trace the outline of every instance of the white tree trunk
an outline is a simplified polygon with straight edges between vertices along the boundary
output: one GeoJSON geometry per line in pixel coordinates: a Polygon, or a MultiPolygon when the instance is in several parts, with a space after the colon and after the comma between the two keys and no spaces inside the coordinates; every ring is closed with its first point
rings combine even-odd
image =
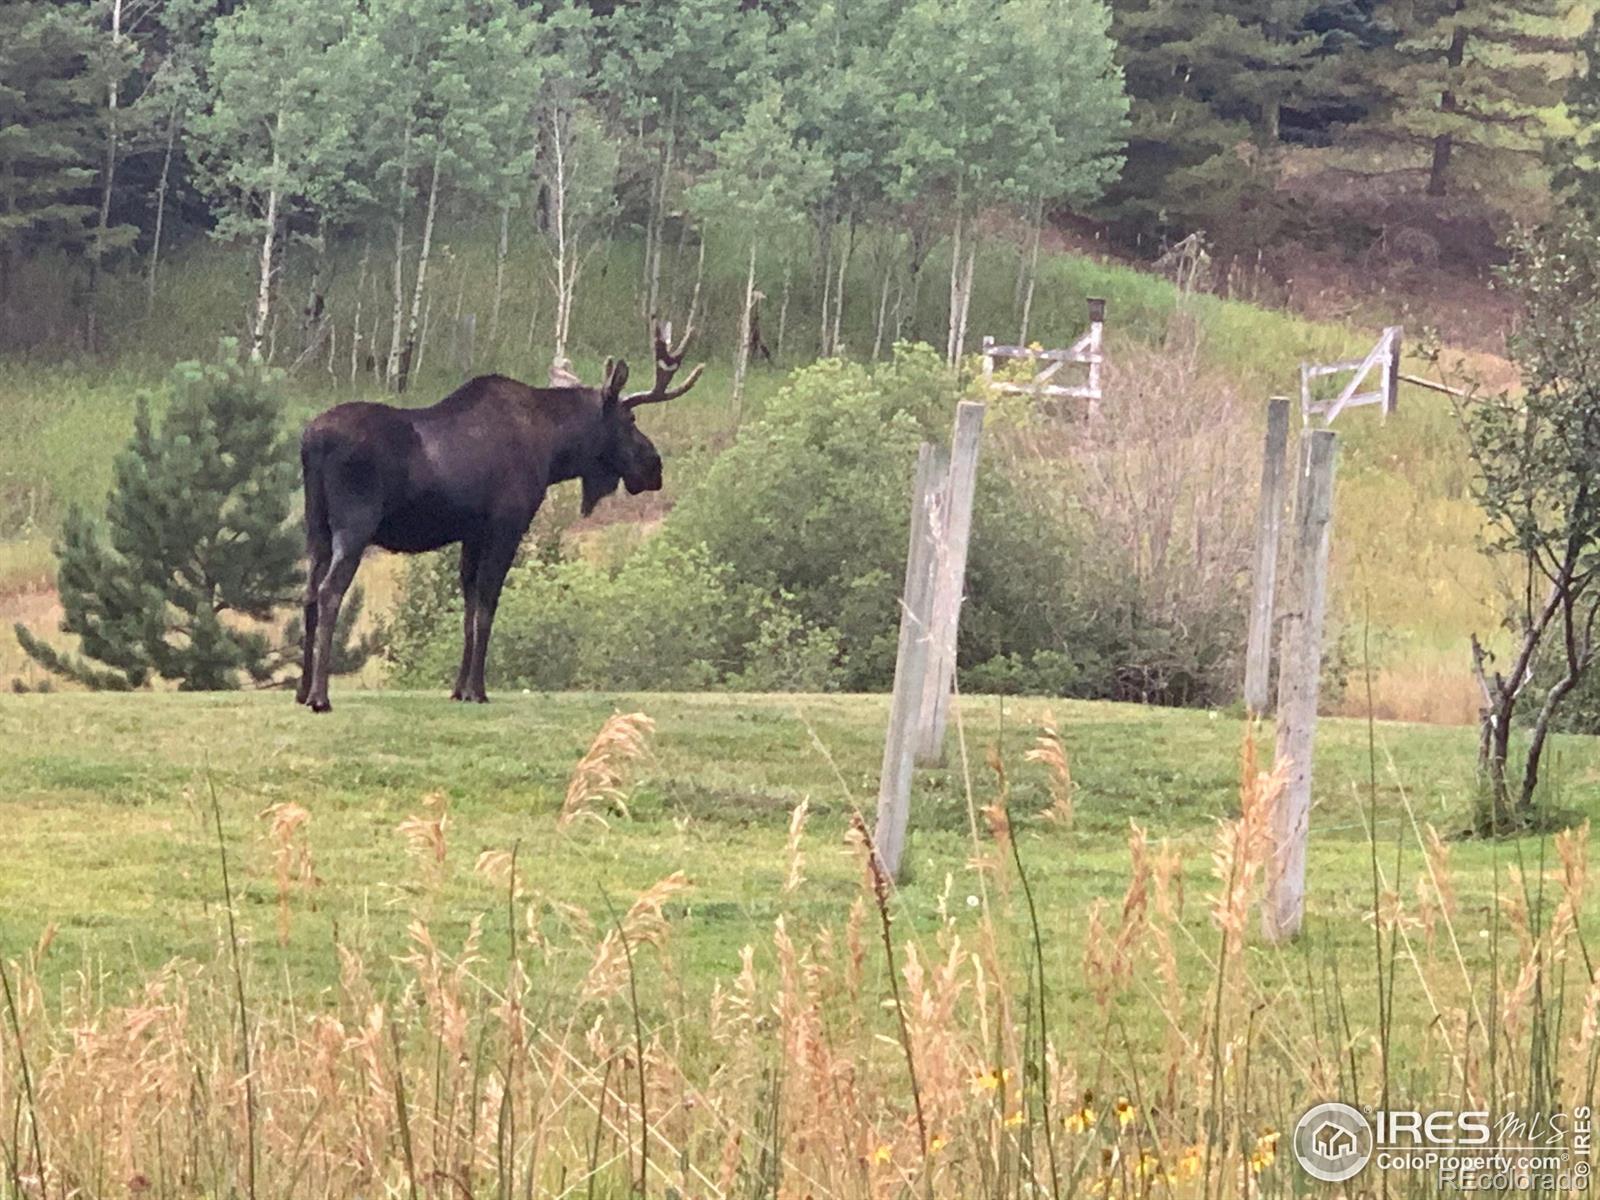
{"type": "Polygon", "coordinates": [[[841,336],[842,310],[844,301],[846,272],[852,255],[855,235],[855,217],[852,209],[847,216],[848,231],[845,242],[841,251],[833,302],[832,326],[830,338],[829,356],[837,356],[841,350],[841,336]]]}
{"type": "Polygon", "coordinates": [[[656,316],[660,298],[660,276],[667,190],[675,149],[678,94],[674,91],[668,119],[669,123],[667,140],[662,155],[660,171],[652,198],[652,210],[647,228],[647,237],[645,271],[645,316],[656,316]]]}
{"type": "Polygon", "coordinates": [[[778,316],[778,324],[774,354],[778,360],[782,362],[786,330],[787,314],[789,304],[791,288],[791,266],[785,264],[778,316]]]}
{"type": "MultiPolygon", "coordinates": [[[[94,236],[90,249],[90,297],[87,314],[88,347],[93,352],[97,342],[96,299],[105,240],[109,229],[109,215],[113,194],[119,147],[119,84],[114,76],[108,86],[107,133],[104,163],[101,175],[101,193],[94,236]]],[[[122,41],[122,20],[123,0],[112,0],[111,10],[112,28],[112,56],[114,60],[122,41]]]]}
{"type": "Polygon", "coordinates": [[[891,281],[896,273],[892,269],[884,273],[875,325],[872,358],[875,362],[880,357],[888,307],[888,300],[891,281]]]}
{"type": "Polygon", "coordinates": [[[420,328],[420,334],[416,341],[411,363],[412,374],[421,373],[428,333],[431,322],[432,295],[427,298],[423,311],[420,328]]]}
{"type": "Polygon", "coordinates": [[[964,354],[964,342],[966,333],[975,266],[977,243],[976,236],[971,236],[966,261],[962,272],[957,298],[958,304],[958,312],[954,319],[953,338],[953,347],[950,362],[952,366],[957,365],[964,354]]]}
{"type": "Polygon", "coordinates": [[[442,149],[436,150],[431,172],[428,197],[416,276],[412,295],[405,348],[413,362],[418,356],[419,328],[421,319],[431,248],[431,241],[436,219],[442,149]]]}
{"type": "Polygon", "coordinates": [[[963,218],[963,188],[958,184],[952,239],[948,305],[947,347],[947,363],[953,367],[958,357],[957,342],[957,329],[961,319],[959,298],[963,218]]]}
{"type": "Polygon", "coordinates": [[[1023,291],[1018,343],[1024,346],[1028,345],[1028,332],[1036,284],[1043,218],[1043,197],[1036,200],[1030,249],[1025,262],[1026,280],[1023,291]]]}
{"type": "Polygon", "coordinates": [[[147,294],[146,313],[147,317],[152,313],[157,289],[157,276],[164,225],[164,209],[169,186],[170,172],[179,117],[179,109],[175,104],[168,123],[163,163],[158,183],[156,208],[147,276],[147,294]]]}
{"type": "Polygon", "coordinates": [[[491,347],[498,345],[498,332],[504,287],[504,279],[509,247],[509,221],[510,205],[507,201],[501,206],[499,235],[497,245],[494,293],[491,309],[489,328],[489,338],[491,347]]]}
{"type": "Polygon", "coordinates": [[[402,348],[402,334],[404,307],[405,226],[409,183],[409,150],[411,131],[409,125],[404,134],[394,221],[395,248],[393,270],[393,305],[391,317],[390,346],[384,368],[384,384],[393,387],[399,371],[402,348]]]}
{"type": "MultiPolygon", "coordinates": [[[[819,232],[818,239],[821,258],[820,282],[822,286],[818,316],[818,357],[825,358],[830,356],[829,333],[829,318],[833,278],[832,262],[833,258],[832,214],[831,208],[824,211],[823,224],[819,232]]],[[[814,283],[818,281],[815,268],[813,274],[814,283]]]]}
{"type": "MultiPolygon", "coordinates": [[[[553,265],[555,273],[556,308],[554,338],[554,356],[557,361],[567,357],[571,312],[575,287],[574,271],[568,234],[567,212],[568,186],[566,131],[562,113],[557,109],[551,115],[551,149],[553,168],[551,196],[551,235],[554,239],[553,265]]],[[[659,262],[660,237],[658,231],[652,248],[658,268],[659,262]]],[[[651,295],[655,295],[655,284],[652,276],[651,295]]]]}
{"type": "Polygon", "coordinates": [[[283,113],[280,108],[273,129],[273,161],[272,182],[268,192],[259,260],[258,285],[254,319],[252,324],[250,360],[258,364],[263,361],[263,348],[267,334],[271,312],[272,279],[279,205],[278,175],[281,162],[278,137],[282,127],[283,113]]]}
{"type": "Polygon", "coordinates": [[[703,230],[699,242],[697,267],[695,280],[686,321],[686,327],[693,327],[700,302],[704,275],[706,243],[703,230]]]}
{"type": "Polygon", "coordinates": [[[732,389],[732,414],[735,428],[739,425],[744,384],[749,362],[751,323],[754,300],[758,239],[752,235],[749,253],[745,294],[739,329],[739,342],[735,359],[732,389]]]}

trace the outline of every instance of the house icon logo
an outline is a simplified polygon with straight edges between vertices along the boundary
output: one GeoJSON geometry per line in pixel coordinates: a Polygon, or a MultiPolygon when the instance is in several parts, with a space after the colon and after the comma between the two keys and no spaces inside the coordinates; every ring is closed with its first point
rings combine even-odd
{"type": "Polygon", "coordinates": [[[1304,1113],[1295,1127],[1292,1145],[1294,1156],[1308,1175],[1325,1182],[1340,1182],[1351,1178],[1360,1172],[1371,1158],[1374,1147],[1373,1131],[1365,1116],[1353,1106],[1337,1102],[1327,1102],[1312,1107],[1304,1113]]]}

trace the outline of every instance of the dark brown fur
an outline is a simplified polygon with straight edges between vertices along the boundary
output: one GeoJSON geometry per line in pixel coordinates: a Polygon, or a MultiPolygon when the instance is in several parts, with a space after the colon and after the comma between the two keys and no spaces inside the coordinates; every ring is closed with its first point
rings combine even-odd
{"type": "Polygon", "coordinates": [[[319,712],[329,711],[328,674],[333,631],[341,603],[367,546],[414,554],[461,543],[461,582],[465,606],[463,655],[452,699],[483,702],[485,654],[503,581],[521,542],[549,487],[564,480],[581,479],[585,515],[622,482],[631,494],[662,487],[661,456],[635,423],[634,405],[672,397],[663,390],[622,398],[627,366],[619,363],[600,388],[534,388],[502,376],[476,377],[431,408],[408,410],[375,403],[345,403],[315,418],[304,430],[301,445],[310,567],[304,613],[304,663],[297,699],[319,712]]]}

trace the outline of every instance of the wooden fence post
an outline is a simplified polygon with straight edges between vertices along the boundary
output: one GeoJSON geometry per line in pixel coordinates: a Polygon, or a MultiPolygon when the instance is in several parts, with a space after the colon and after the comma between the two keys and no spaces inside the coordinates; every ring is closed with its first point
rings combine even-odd
{"type": "Polygon", "coordinates": [[[1272,636],[1275,612],[1276,580],[1285,496],[1289,399],[1275,396],[1269,400],[1256,535],[1252,598],[1250,607],[1244,685],[1244,701],[1248,711],[1258,715],[1268,711],[1272,636]]]}
{"type": "Polygon", "coordinates": [[[1088,387],[1091,394],[1088,406],[1088,417],[1092,420],[1100,415],[1099,407],[1102,388],[1101,370],[1103,357],[1103,332],[1106,302],[1103,298],[1089,298],[1087,302],[1090,327],[1088,339],[1088,387]]]}
{"type": "Polygon", "coordinates": [[[1303,920],[1306,860],[1313,773],[1313,760],[1321,670],[1337,437],[1331,430],[1312,430],[1304,441],[1295,517],[1295,609],[1284,621],[1279,680],[1276,749],[1279,762],[1287,761],[1286,776],[1272,816],[1272,850],[1262,928],[1269,941],[1280,941],[1296,936],[1303,920]]]}
{"type": "Polygon", "coordinates": [[[959,404],[953,433],[947,484],[936,512],[933,540],[935,548],[932,602],[930,610],[928,684],[922,696],[915,759],[920,762],[942,762],[950,698],[954,683],[960,610],[964,595],[965,570],[972,523],[980,440],[986,407],[982,402],[964,401],[959,404]]]}
{"type": "Polygon", "coordinates": [[[1381,384],[1384,395],[1382,412],[1385,419],[1397,410],[1403,335],[1403,326],[1388,327],[1384,332],[1389,339],[1388,353],[1384,362],[1381,384]]]}
{"type": "Polygon", "coordinates": [[[884,870],[892,877],[898,874],[905,843],[918,723],[928,671],[929,625],[935,556],[933,543],[934,509],[949,477],[949,455],[944,448],[925,443],[920,447],[913,490],[908,556],[902,597],[896,669],[883,755],[873,847],[884,870]]]}

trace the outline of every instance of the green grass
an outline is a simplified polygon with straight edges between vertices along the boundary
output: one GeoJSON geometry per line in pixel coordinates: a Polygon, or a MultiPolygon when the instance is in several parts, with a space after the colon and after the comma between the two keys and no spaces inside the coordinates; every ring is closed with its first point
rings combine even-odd
{"type": "MultiPolygon", "coordinates": [[[[694,886],[673,917],[676,979],[693,996],[737,972],[739,947],[766,948],[778,914],[797,929],[839,925],[860,887],[859,863],[843,842],[853,808],[872,816],[887,698],[844,696],[510,694],[483,708],[451,705],[440,696],[340,690],[332,716],[315,720],[282,694],[0,697],[7,869],[0,877],[0,946],[11,956],[59,924],[43,973],[56,981],[86,970],[116,991],[175,956],[207,960],[218,951],[221,890],[209,789],[216,788],[257,987],[311,1001],[338,977],[334,939],[363,948],[374,964],[404,953],[406,923],[423,915],[441,946],[459,946],[474,915],[487,914],[486,953],[503,954],[504,894],[472,870],[480,852],[513,847],[542,906],[543,933],[557,944],[573,933],[560,905],[576,905],[596,918],[671,871],[684,870],[694,886]],[[624,816],[555,827],[569,773],[607,714],[641,709],[658,721],[653,757],[639,768],[624,816]],[[291,941],[277,946],[271,852],[258,813],[285,799],[306,805],[318,888],[294,894],[291,941]],[[448,796],[448,852],[438,886],[424,884],[396,828],[433,791],[448,796]],[[807,883],[784,895],[789,813],[803,797],[812,803],[804,844],[807,883]]],[[[1012,785],[1010,806],[1043,913],[1049,976],[1068,1014],[1086,1004],[1081,967],[1086,910],[1097,897],[1119,905],[1128,878],[1127,833],[1131,821],[1182,850],[1195,987],[1206,986],[1198,948],[1214,942],[1206,911],[1214,821],[1236,805],[1240,727],[1213,714],[1069,702],[1055,705],[1077,786],[1075,827],[1066,831],[1033,818],[1048,802],[1042,768],[1024,761],[1043,702],[972,697],[959,705],[976,803],[990,802],[996,787],[982,757],[997,742],[1012,785]]],[[[1330,719],[1320,730],[1306,947],[1328,947],[1354,982],[1371,977],[1371,867],[1364,827],[1368,765],[1365,723],[1330,719]]],[[[1471,731],[1381,723],[1377,728],[1379,837],[1387,871],[1398,835],[1404,847],[1404,895],[1422,869],[1411,822],[1458,830],[1467,820],[1474,786],[1471,731]]],[[[904,940],[932,936],[943,897],[958,926],[978,920],[965,898],[977,890],[960,740],[952,727],[949,767],[918,772],[898,929],[904,940]]],[[[1474,972],[1485,968],[1477,928],[1510,863],[1540,857],[1539,841],[1456,844],[1451,852],[1465,953],[1474,972]]],[[[1558,801],[1586,815],[1600,810],[1600,749],[1591,739],[1557,739],[1558,801]]],[[[587,959],[547,961],[543,994],[557,994],[587,959]]],[[[1157,1034],[1134,1004],[1128,1019],[1140,1036],[1157,1034]]],[[[1436,995],[1464,990],[1463,980],[1439,979],[1436,995]]]]}

